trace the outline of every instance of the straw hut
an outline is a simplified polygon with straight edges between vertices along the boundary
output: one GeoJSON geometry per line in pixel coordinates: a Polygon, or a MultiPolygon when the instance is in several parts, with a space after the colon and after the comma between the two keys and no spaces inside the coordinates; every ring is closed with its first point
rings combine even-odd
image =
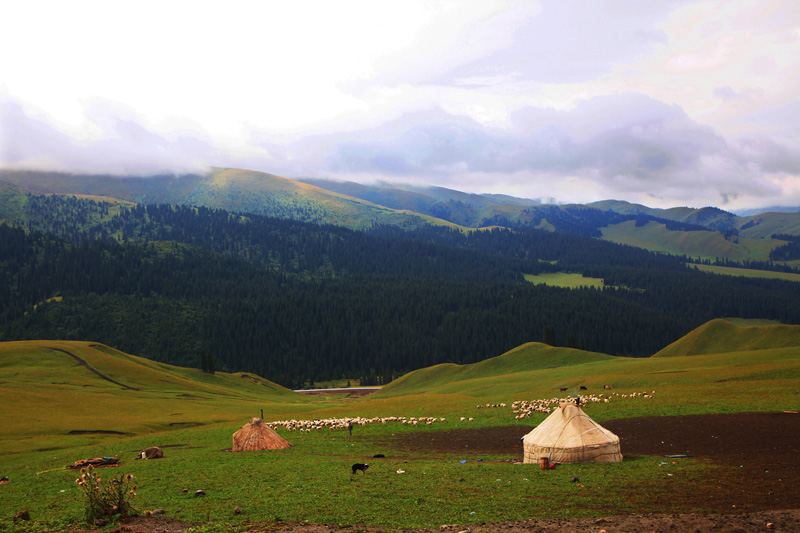
{"type": "Polygon", "coordinates": [[[523,463],[538,463],[545,458],[551,463],[602,462],[621,462],[623,457],[620,450],[619,437],[601,426],[593,420],[576,405],[571,403],[564,403],[550,414],[540,425],[522,438],[524,456],[523,463]]]}
{"type": "Polygon", "coordinates": [[[244,451],[258,450],[281,449],[293,446],[265,423],[260,417],[253,418],[233,435],[233,452],[244,451]]]}

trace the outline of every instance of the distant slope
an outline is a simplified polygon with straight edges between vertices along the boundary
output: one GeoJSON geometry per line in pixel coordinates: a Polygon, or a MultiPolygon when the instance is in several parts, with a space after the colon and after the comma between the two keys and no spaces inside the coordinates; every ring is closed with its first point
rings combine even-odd
{"type": "Polygon", "coordinates": [[[10,183],[0,181],[0,222],[14,223],[24,218],[24,193],[20,188],[10,183]]]}
{"type": "Polygon", "coordinates": [[[772,212],[749,217],[744,217],[739,220],[739,236],[751,238],[766,239],[775,234],[800,235],[800,212],[782,213],[776,212],[772,212]]]}
{"type": "Polygon", "coordinates": [[[786,243],[770,239],[773,234],[800,235],[800,213],[765,213],[743,218],[714,207],[657,209],[622,201],[609,200],[583,205],[546,205],[534,200],[501,195],[473,194],[440,187],[426,187],[383,183],[372,185],[309,178],[299,181],[256,171],[229,168],[212,170],[204,175],[137,177],[91,176],[42,172],[0,171],[0,180],[8,184],[0,187],[0,219],[24,222],[24,192],[106,196],[139,203],[165,203],[223,209],[234,212],[252,213],[308,222],[340,225],[355,229],[369,228],[376,224],[415,228],[428,224],[473,228],[496,227],[523,227],[595,237],[650,250],[710,259],[767,261],[771,250],[786,243]]]}
{"type": "Polygon", "coordinates": [[[704,354],[724,353],[742,351],[774,349],[792,347],[800,347],[800,326],[791,325],[742,326],[723,319],[718,319],[709,322],[697,328],[682,338],[656,353],[653,357],[671,357],[704,354]]]}
{"type": "MultiPolygon", "coordinates": [[[[752,380],[766,386],[776,379],[800,379],[800,326],[765,325],[739,326],[727,320],[718,319],[707,323],[649,358],[615,357],[534,343],[525,344],[500,356],[478,363],[466,365],[443,364],[414,371],[392,382],[370,398],[375,401],[401,396],[409,397],[406,401],[437,402],[443,405],[448,402],[470,398],[501,399],[507,400],[562,397],[581,394],[580,387],[585,385],[589,394],[597,394],[605,384],[613,384],[615,390],[635,387],[654,388],[680,398],[684,387],[699,384],[714,384],[730,381],[752,380]]],[[[686,403],[689,409],[696,409],[699,404],[695,399],[682,398],[676,401],[686,403]]],[[[618,416],[625,416],[624,407],[618,416]]]]}
{"type": "Polygon", "coordinates": [[[563,369],[567,367],[617,359],[613,356],[567,348],[554,347],[540,343],[527,343],[502,355],[476,363],[467,365],[441,364],[411,372],[394,381],[375,394],[374,398],[381,398],[435,391],[439,394],[452,393],[456,392],[467,395],[476,395],[488,388],[503,388],[506,380],[523,381],[527,372],[551,369],[563,369]]]}
{"type": "Polygon", "coordinates": [[[640,225],[633,221],[627,221],[617,224],[610,225],[602,229],[603,239],[620,244],[626,244],[654,251],[705,259],[723,258],[735,261],[751,260],[768,261],[770,251],[786,243],[783,241],[765,238],[748,238],[732,236],[727,237],[720,231],[703,230],[691,231],[672,231],[663,224],[653,221],[640,225]]]}
{"type": "Polygon", "coordinates": [[[48,193],[105,196],[138,203],[179,203],[196,188],[203,177],[199,175],[174,175],[139,177],[124,177],[105,175],[89,175],[52,172],[18,171],[0,170],[0,181],[5,181],[27,191],[40,194],[48,193]]]}
{"type": "Polygon", "coordinates": [[[253,374],[203,373],[199,370],[177,367],[126,354],[97,343],[61,341],[19,341],[0,343],[0,401],[4,407],[0,415],[4,435],[15,435],[15,439],[25,436],[48,434],[68,435],[72,432],[116,432],[126,434],[140,434],[225,421],[243,423],[250,417],[259,415],[258,406],[271,416],[286,412],[286,405],[306,403],[302,396],[253,374]]]}
{"type": "Polygon", "coordinates": [[[170,204],[198,206],[223,209],[234,212],[251,213],[324,224],[334,224],[362,230],[376,223],[409,227],[418,227],[425,224],[454,226],[452,224],[428,215],[390,208],[322,189],[308,184],[261,172],[239,169],[220,169],[212,169],[207,175],[131,177],[95,176],[37,172],[0,171],[0,180],[36,193],[49,193],[104,196],[145,204],[170,204]]]}
{"type": "Polygon", "coordinates": [[[334,224],[359,229],[367,228],[376,223],[412,227],[417,227],[427,223],[439,225],[453,225],[432,217],[393,209],[296,181],[265,173],[238,169],[214,169],[191,196],[185,199],[184,204],[201,206],[301,220],[309,222],[334,224]]]}

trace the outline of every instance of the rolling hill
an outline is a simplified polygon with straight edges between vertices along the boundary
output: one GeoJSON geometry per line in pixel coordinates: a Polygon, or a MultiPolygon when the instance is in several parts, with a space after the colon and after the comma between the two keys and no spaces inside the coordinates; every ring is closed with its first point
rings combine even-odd
{"type": "MultiPolygon", "coordinates": [[[[719,318],[705,324],[648,358],[613,357],[585,351],[553,347],[539,343],[528,343],[497,357],[477,363],[464,365],[438,365],[413,371],[392,382],[374,395],[374,399],[408,398],[436,395],[440,400],[477,398],[513,400],[583,394],[578,390],[582,386],[587,388],[586,394],[600,394],[605,384],[613,384],[614,389],[632,390],[636,388],[658,389],[671,395],[670,401],[684,404],[690,409],[702,409],[702,400],[690,397],[681,398],[682,390],[695,390],[698,385],[722,384],[729,381],[750,382],[750,388],[774,388],[774,379],[800,379],[800,326],[768,325],[739,325],[719,318]]],[[[792,409],[797,400],[788,397],[784,403],[792,409]]]]}
{"type": "Polygon", "coordinates": [[[777,349],[791,347],[800,347],[800,326],[792,325],[777,325],[743,326],[724,319],[717,319],[700,326],[685,336],[656,353],[653,357],[670,357],[758,350],[777,349]]]}
{"type": "Polygon", "coordinates": [[[4,429],[0,446],[6,449],[18,449],[26,446],[24,439],[44,435],[73,435],[72,444],[76,445],[109,435],[135,435],[249,418],[259,414],[258,408],[268,407],[271,412],[282,412],[284,403],[303,404],[303,398],[289,390],[252,374],[204,373],[198,370],[173,366],[130,355],[97,343],[61,341],[17,341],[0,343],[0,401],[5,406],[0,415],[0,422],[4,429]]]}

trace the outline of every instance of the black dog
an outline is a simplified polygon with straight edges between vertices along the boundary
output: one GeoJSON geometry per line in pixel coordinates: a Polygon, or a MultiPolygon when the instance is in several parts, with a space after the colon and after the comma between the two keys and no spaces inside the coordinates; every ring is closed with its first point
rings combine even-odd
{"type": "Polygon", "coordinates": [[[365,474],[366,470],[369,466],[368,464],[357,463],[352,465],[352,474],[356,474],[357,471],[360,470],[365,474]]]}

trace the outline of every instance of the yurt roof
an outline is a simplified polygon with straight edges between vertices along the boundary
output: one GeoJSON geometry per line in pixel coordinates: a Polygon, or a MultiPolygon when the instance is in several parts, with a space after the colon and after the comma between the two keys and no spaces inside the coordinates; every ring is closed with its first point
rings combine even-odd
{"type": "Polygon", "coordinates": [[[594,421],[577,405],[570,403],[566,403],[552,412],[540,425],[523,437],[523,443],[543,447],[566,449],[600,445],[619,440],[617,436],[594,421]]]}

